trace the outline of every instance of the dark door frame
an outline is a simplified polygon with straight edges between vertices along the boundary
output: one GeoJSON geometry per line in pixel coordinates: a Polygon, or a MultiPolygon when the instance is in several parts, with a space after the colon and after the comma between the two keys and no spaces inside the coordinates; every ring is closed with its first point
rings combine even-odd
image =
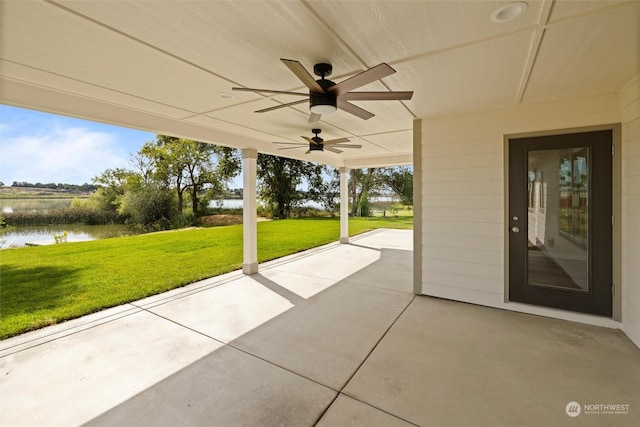
{"type": "MultiPolygon", "coordinates": [[[[504,294],[504,303],[511,304],[521,304],[509,300],[509,257],[510,251],[509,242],[510,238],[509,226],[510,222],[509,207],[509,155],[509,140],[511,139],[569,134],[606,130],[612,131],[612,142],[614,151],[612,177],[613,182],[612,199],[613,226],[612,231],[613,283],[612,320],[621,322],[622,293],[620,285],[621,281],[621,236],[620,229],[621,207],[621,158],[620,154],[621,134],[621,124],[617,123],[571,128],[556,129],[539,131],[505,134],[503,138],[504,180],[504,205],[503,209],[504,217],[504,294]]],[[[585,314],[575,312],[575,316],[584,316],[585,314]]],[[[539,306],[540,310],[545,310],[550,308],[539,306]]]]}

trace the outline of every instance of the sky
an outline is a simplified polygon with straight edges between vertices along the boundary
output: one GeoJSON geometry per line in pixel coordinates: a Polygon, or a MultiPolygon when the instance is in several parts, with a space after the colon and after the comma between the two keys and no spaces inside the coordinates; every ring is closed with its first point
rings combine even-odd
{"type": "MultiPolygon", "coordinates": [[[[130,161],[131,154],[137,153],[144,143],[155,139],[155,133],[142,131],[8,106],[0,104],[0,181],[6,186],[11,186],[13,182],[78,184],[92,183],[92,178],[102,174],[106,169],[123,168],[132,168],[130,161]]],[[[242,188],[241,173],[230,182],[230,188],[242,188]]]]}
{"type": "Polygon", "coordinates": [[[137,152],[145,142],[153,140],[156,134],[141,131],[2,105],[0,105],[0,181],[9,186],[15,181],[76,184],[91,183],[93,177],[99,175],[107,169],[119,167],[130,167],[129,162],[130,154],[137,152]]]}

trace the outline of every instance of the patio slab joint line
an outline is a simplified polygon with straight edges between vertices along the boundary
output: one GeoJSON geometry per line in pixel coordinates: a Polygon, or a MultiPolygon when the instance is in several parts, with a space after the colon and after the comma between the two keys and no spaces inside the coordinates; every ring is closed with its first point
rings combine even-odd
{"type": "MultiPolygon", "coordinates": [[[[83,332],[118,320],[127,317],[137,314],[145,310],[130,303],[125,303],[120,306],[130,305],[131,308],[100,318],[96,319],[84,324],[80,324],[46,334],[15,344],[5,347],[0,348],[0,358],[2,358],[44,345],[57,340],[83,332]]],[[[61,323],[52,325],[53,328],[57,325],[64,325],[65,322],[72,322],[85,317],[83,316],[77,318],[71,319],[61,323]]],[[[7,341],[21,337],[25,335],[19,335],[7,338],[7,341]]],[[[25,333],[36,332],[43,331],[46,327],[39,330],[29,331],[25,333]]]]}
{"type": "Polygon", "coordinates": [[[313,426],[316,426],[341,394],[389,415],[413,425],[417,425],[395,414],[390,413],[382,409],[361,400],[355,397],[343,392],[346,387],[368,359],[391,329],[408,308],[415,300],[417,295],[413,295],[412,299],[409,302],[396,317],[369,352],[345,383],[338,391],[338,393],[316,420],[313,426]]]}
{"type": "MultiPolygon", "coordinates": [[[[304,250],[299,252],[287,255],[264,262],[259,265],[261,270],[272,269],[297,260],[302,259],[343,246],[339,241],[334,241],[304,250]]],[[[360,240],[385,231],[390,229],[379,228],[358,234],[350,237],[351,241],[350,244],[354,241],[360,240]]]]}
{"type": "Polygon", "coordinates": [[[222,344],[224,346],[229,347],[251,357],[257,359],[295,375],[299,377],[336,392],[336,398],[339,394],[341,392],[325,384],[323,384],[311,378],[305,376],[288,368],[284,367],[241,348],[237,347],[230,343],[228,343],[197,330],[171,319],[149,310],[143,308],[142,310],[185,329],[222,344]]]}
{"type": "Polygon", "coordinates": [[[214,276],[185,285],[179,288],[175,288],[166,292],[179,291],[174,294],[162,297],[162,293],[154,295],[135,301],[128,303],[139,309],[145,310],[167,304],[183,298],[221,286],[244,277],[241,270],[234,270],[234,271],[220,275],[226,277],[214,276]],[[146,299],[151,299],[156,297],[160,297],[157,300],[142,304],[138,303],[146,299]]]}

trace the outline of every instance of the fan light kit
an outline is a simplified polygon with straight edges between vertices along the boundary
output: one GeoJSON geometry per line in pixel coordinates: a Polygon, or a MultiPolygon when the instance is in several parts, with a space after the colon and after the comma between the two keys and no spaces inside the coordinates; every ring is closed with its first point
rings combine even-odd
{"type": "Polygon", "coordinates": [[[336,84],[335,83],[324,78],[332,74],[332,68],[331,64],[323,63],[314,65],[314,73],[322,78],[315,82],[322,88],[323,92],[309,92],[310,113],[319,115],[332,113],[337,111],[337,96],[327,90],[336,84]]]}
{"type": "MultiPolygon", "coordinates": [[[[321,133],[321,129],[312,129],[312,133],[316,136],[312,137],[301,136],[308,142],[308,150],[304,153],[307,154],[313,151],[319,151],[321,152],[325,150],[337,153],[342,153],[343,151],[337,148],[351,148],[360,149],[362,145],[356,144],[344,144],[350,141],[348,138],[341,138],[325,141],[317,135],[321,133]]],[[[279,150],[286,150],[307,147],[307,143],[278,142],[274,142],[274,144],[288,145],[290,146],[277,149],[279,150]]]]}
{"type": "Polygon", "coordinates": [[[310,114],[309,122],[315,122],[321,120],[321,115],[335,112],[338,108],[365,120],[372,118],[374,114],[357,106],[348,101],[402,100],[411,100],[413,92],[409,91],[393,92],[386,91],[378,92],[352,92],[350,91],[395,73],[395,70],[385,63],[380,64],[338,83],[325,79],[332,74],[332,65],[327,63],[319,63],[314,65],[314,73],[321,78],[315,79],[304,67],[299,61],[285,59],[280,59],[308,89],[308,93],[293,92],[276,90],[235,87],[231,90],[302,96],[308,99],[291,102],[255,111],[261,113],[309,102],[310,114]]]}
{"type": "Polygon", "coordinates": [[[317,104],[315,105],[311,105],[310,107],[310,111],[315,114],[321,115],[324,114],[329,114],[334,112],[338,110],[336,105],[328,104],[317,104]]]}

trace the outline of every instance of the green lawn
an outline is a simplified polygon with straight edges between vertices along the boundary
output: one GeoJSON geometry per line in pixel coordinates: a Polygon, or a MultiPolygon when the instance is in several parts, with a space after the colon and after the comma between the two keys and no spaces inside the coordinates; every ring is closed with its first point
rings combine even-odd
{"type": "MultiPolygon", "coordinates": [[[[242,262],[242,225],[221,227],[190,229],[84,242],[4,250],[0,251],[0,339],[159,293],[197,281],[241,268],[242,262]]],[[[258,259],[262,262],[338,240],[339,236],[339,218],[310,218],[262,222],[258,223],[258,259]]],[[[412,229],[412,217],[403,216],[396,218],[350,218],[348,231],[353,235],[378,228],[412,229]]]]}

